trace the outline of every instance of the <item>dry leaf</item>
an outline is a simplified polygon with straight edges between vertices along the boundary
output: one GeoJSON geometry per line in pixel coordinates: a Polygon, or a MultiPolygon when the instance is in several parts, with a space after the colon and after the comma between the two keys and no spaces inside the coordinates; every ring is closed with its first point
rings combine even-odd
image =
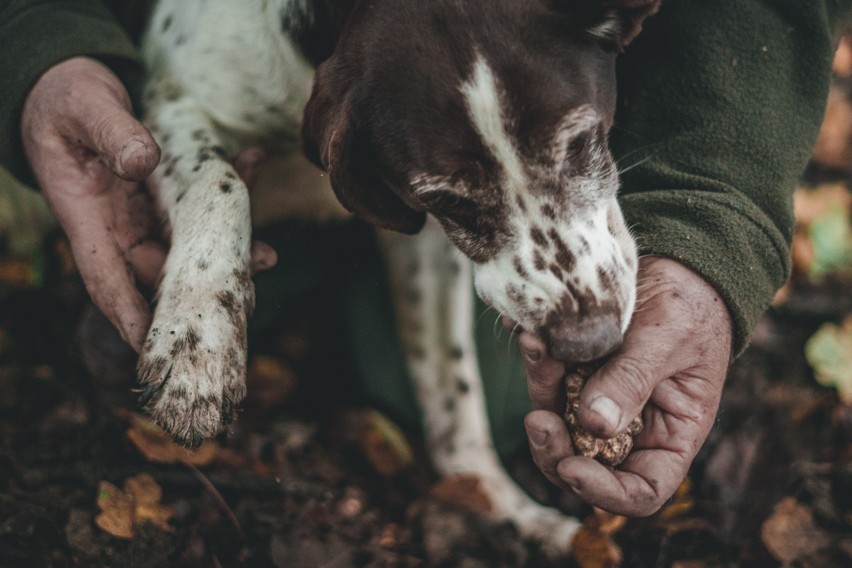
{"type": "Polygon", "coordinates": [[[382,477],[393,477],[407,469],[413,464],[413,453],[404,434],[395,424],[378,411],[371,410],[355,410],[348,412],[345,416],[345,435],[357,444],[363,456],[382,477]]]}
{"type": "Polygon", "coordinates": [[[787,497],[777,504],[771,516],[765,520],[761,528],[761,534],[764,545],[775,559],[786,564],[813,555],[828,544],[828,538],[824,531],[816,526],[811,510],[792,497],[787,497]]]}
{"type": "Polygon", "coordinates": [[[584,526],[577,531],[572,543],[572,554],[581,568],[614,568],[620,566],[623,559],[623,554],[619,546],[614,542],[610,536],[584,526]]]}
{"type": "Polygon", "coordinates": [[[108,481],[100,481],[98,489],[97,504],[101,512],[95,519],[97,526],[109,534],[118,538],[131,539],[134,533],[133,512],[133,498],[108,481]]]}
{"type": "Polygon", "coordinates": [[[121,410],[116,413],[130,421],[131,426],[126,433],[127,437],[146,459],[151,462],[167,464],[176,463],[184,463],[199,466],[205,466],[215,460],[219,450],[218,444],[211,440],[204,441],[196,450],[189,450],[174,443],[171,436],[152,422],[140,415],[121,410]]]}
{"type": "Polygon", "coordinates": [[[26,259],[12,259],[2,258],[0,261],[0,284],[4,284],[14,288],[25,288],[33,286],[41,281],[40,272],[40,266],[32,260],[26,259]]]}
{"type": "Polygon", "coordinates": [[[691,511],[694,505],[694,501],[690,494],[692,487],[691,480],[687,477],[681,483],[671,501],[659,512],[658,517],[661,521],[666,521],[683,516],[691,511]]]}
{"type": "Polygon", "coordinates": [[[174,512],[173,507],[161,505],[162,489],[149,474],[143,473],[125,480],[123,491],[108,481],[101,481],[98,489],[97,504],[101,512],[95,519],[97,526],[109,534],[118,538],[132,539],[136,528],[141,522],[148,522],[165,531],[172,530],[168,523],[174,512]]]}
{"type": "Polygon", "coordinates": [[[160,504],[162,497],[162,489],[149,474],[145,473],[129,478],[125,481],[124,488],[125,492],[132,496],[135,509],[134,518],[136,522],[147,521],[163,530],[169,530],[168,521],[172,516],[174,511],[171,507],[166,507],[160,504]]]}
{"type": "Polygon", "coordinates": [[[440,502],[458,507],[477,514],[486,514],[493,508],[489,497],[480,487],[480,479],[474,475],[454,475],[445,477],[433,486],[430,492],[431,497],[440,502]]]}
{"type": "Polygon", "coordinates": [[[247,371],[248,395],[247,402],[268,409],[281,405],[291,396],[296,389],[297,384],[296,377],[291,368],[281,361],[268,355],[256,354],[251,357],[247,371]]]}
{"type": "Polygon", "coordinates": [[[620,566],[623,559],[623,554],[620,548],[611,537],[622,529],[626,523],[626,517],[609,513],[595,507],[594,513],[585,519],[582,526],[575,535],[571,548],[572,554],[581,568],[611,568],[620,566]]]}

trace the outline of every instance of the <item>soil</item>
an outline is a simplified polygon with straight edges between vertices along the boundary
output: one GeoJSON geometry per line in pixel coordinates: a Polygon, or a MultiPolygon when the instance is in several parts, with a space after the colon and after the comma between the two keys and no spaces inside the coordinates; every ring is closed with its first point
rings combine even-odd
{"type": "Polygon", "coordinates": [[[817,385],[802,352],[804,343],[820,325],[852,313],[852,288],[847,281],[828,279],[819,285],[795,282],[785,302],[768,313],[755,332],[750,349],[733,365],[716,425],[680,491],[661,512],[649,518],[627,520],[596,511],[550,487],[524,454],[509,461],[509,469],[530,493],[586,520],[572,558],[547,559],[508,524],[494,524],[481,519],[466,480],[451,480],[438,486],[415,435],[398,431],[394,425],[362,405],[346,386],[346,369],[337,367],[305,314],[266,336],[254,338],[248,399],[231,435],[214,442],[196,463],[166,447],[140,415],[132,387],[134,356],[86,299],[84,287],[70,266],[61,237],[46,244],[47,271],[43,287],[6,289],[0,305],[0,567],[281,567],[418,566],[477,567],[562,566],[697,567],[789,565],[823,567],[852,565],[852,408],[839,402],[836,391],[817,385]]]}

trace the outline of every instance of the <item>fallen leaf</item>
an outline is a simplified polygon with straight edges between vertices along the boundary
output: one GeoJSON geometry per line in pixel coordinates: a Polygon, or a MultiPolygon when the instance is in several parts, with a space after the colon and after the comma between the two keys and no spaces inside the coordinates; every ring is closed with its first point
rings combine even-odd
{"type": "Polygon", "coordinates": [[[414,459],[413,453],[405,436],[397,426],[380,412],[372,409],[366,410],[354,410],[347,412],[344,418],[345,435],[358,446],[363,456],[382,477],[393,477],[412,466],[414,459]]]}
{"type": "Polygon", "coordinates": [[[787,497],[777,504],[771,516],[765,520],[761,528],[762,541],[769,552],[778,561],[787,564],[812,555],[827,545],[829,540],[825,532],[816,526],[811,510],[792,497],[787,497]]]}
{"type": "Polygon", "coordinates": [[[805,346],[805,355],[814,372],[816,380],[822,385],[835,388],[844,404],[852,406],[852,316],[846,318],[840,326],[832,323],[826,323],[809,339],[805,346]]]}
{"type": "Polygon", "coordinates": [[[620,547],[609,536],[584,526],[578,530],[572,542],[572,554],[581,568],[614,568],[620,566],[623,559],[623,554],[620,547]]]}
{"type": "Polygon", "coordinates": [[[661,521],[666,521],[683,516],[690,512],[694,505],[694,501],[691,495],[692,486],[691,481],[688,477],[683,480],[675,494],[668,504],[659,512],[658,517],[661,521]]]}
{"type": "Polygon", "coordinates": [[[42,268],[40,263],[27,259],[12,259],[2,258],[0,261],[0,284],[8,285],[13,288],[25,288],[34,286],[40,283],[42,279],[41,274],[42,268]]]}
{"type": "Polygon", "coordinates": [[[852,271],[852,217],[849,212],[852,207],[852,195],[844,185],[821,186],[816,189],[798,189],[795,193],[794,202],[796,225],[791,251],[795,270],[817,282],[830,273],[837,272],[844,273],[852,271]]]}
{"type": "Polygon", "coordinates": [[[153,463],[171,464],[176,463],[183,463],[198,466],[208,465],[216,459],[220,447],[215,441],[209,440],[204,441],[198,448],[191,450],[175,444],[171,436],[151,421],[140,415],[118,408],[115,413],[131,422],[131,427],[126,431],[126,436],[147,460],[153,463]]]}
{"type": "Polygon", "coordinates": [[[260,354],[256,354],[251,357],[247,371],[248,397],[246,403],[255,405],[267,409],[273,408],[282,404],[291,396],[296,389],[297,383],[295,374],[289,366],[274,357],[260,354]]]}
{"type": "Polygon", "coordinates": [[[108,481],[101,481],[98,486],[97,505],[101,512],[95,519],[97,526],[109,534],[118,538],[131,539],[134,533],[133,516],[133,498],[108,481]]]}
{"type": "Polygon", "coordinates": [[[101,512],[95,519],[97,526],[109,534],[118,538],[132,539],[136,528],[141,522],[148,522],[164,531],[171,531],[168,521],[174,514],[174,508],[160,504],[162,497],[162,489],[149,474],[143,473],[125,480],[123,490],[106,481],[101,481],[98,488],[97,505],[101,512]]]}
{"type": "Polygon", "coordinates": [[[596,508],[593,514],[584,519],[583,524],[574,537],[571,548],[572,554],[581,568],[613,568],[621,565],[623,558],[622,550],[614,540],[612,536],[622,529],[626,523],[626,517],[612,514],[596,508]]]}
{"type": "Polygon", "coordinates": [[[489,497],[480,487],[481,480],[476,475],[451,475],[443,478],[430,489],[430,497],[442,503],[458,507],[477,514],[485,514],[491,510],[492,504],[489,497]]]}
{"type": "Polygon", "coordinates": [[[167,522],[174,514],[173,508],[164,506],[160,504],[162,497],[162,489],[147,472],[125,480],[124,491],[131,496],[135,507],[134,518],[136,522],[146,521],[163,530],[171,530],[167,522]]]}

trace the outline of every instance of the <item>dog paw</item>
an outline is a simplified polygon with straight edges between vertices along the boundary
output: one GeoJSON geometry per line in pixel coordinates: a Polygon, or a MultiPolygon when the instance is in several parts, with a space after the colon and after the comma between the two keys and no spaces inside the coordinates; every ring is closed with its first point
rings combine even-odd
{"type": "Polygon", "coordinates": [[[198,292],[217,289],[196,284],[189,290],[172,290],[164,281],[152,324],[137,366],[138,377],[142,392],[139,403],[155,422],[171,434],[176,442],[188,447],[196,447],[205,439],[211,438],[226,430],[233,419],[235,406],[244,398],[247,351],[246,328],[248,314],[253,306],[253,286],[249,278],[236,278],[238,283],[218,292],[207,294],[198,292]]]}

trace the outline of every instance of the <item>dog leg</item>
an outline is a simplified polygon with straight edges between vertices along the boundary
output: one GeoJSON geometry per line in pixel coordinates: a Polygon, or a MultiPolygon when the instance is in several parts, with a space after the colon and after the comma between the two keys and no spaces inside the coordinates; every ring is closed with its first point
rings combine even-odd
{"type": "Polygon", "coordinates": [[[254,289],[248,273],[251,232],[248,190],[233,169],[212,123],[190,96],[184,95],[178,84],[160,76],[149,83],[146,98],[147,120],[163,149],[163,158],[154,176],[153,185],[170,231],[171,246],[158,291],[154,318],[138,363],[138,376],[144,390],[140,401],[154,420],[183,444],[193,446],[223,431],[232,420],[234,406],[245,396],[246,340],[246,321],[254,303],[254,289]]]}
{"type": "Polygon", "coordinates": [[[503,468],[492,442],[474,341],[474,297],[470,262],[450,243],[437,223],[430,219],[421,233],[414,238],[382,232],[381,241],[389,272],[398,324],[419,403],[424,413],[427,446],[436,469],[443,476],[465,474],[478,476],[481,488],[490,500],[492,519],[513,521],[523,536],[540,542],[545,550],[553,554],[565,554],[580,523],[556,510],[538,504],[519,488],[503,468]]]}

